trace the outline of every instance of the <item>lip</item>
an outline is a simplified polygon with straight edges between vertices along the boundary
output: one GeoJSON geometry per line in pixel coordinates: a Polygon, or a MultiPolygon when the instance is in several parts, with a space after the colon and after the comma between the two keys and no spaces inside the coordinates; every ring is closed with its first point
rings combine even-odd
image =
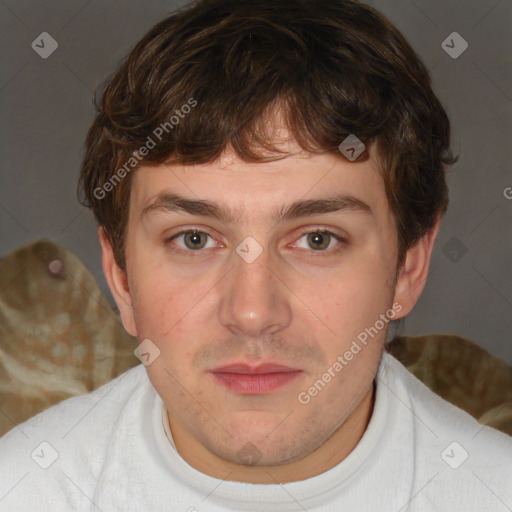
{"type": "Polygon", "coordinates": [[[217,368],[211,371],[212,374],[217,381],[235,393],[251,395],[264,394],[270,393],[286,385],[296,378],[303,371],[298,369],[272,363],[267,363],[256,366],[253,366],[242,363],[238,363],[217,368]]]}
{"type": "Polygon", "coordinates": [[[249,374],[258,374],[279,373],[296,372],[300,370],[280,364],[268,363],[261,364],[257,366],[253,366],[243,363],[236,363],[214,369],[211,373],[226,373],[249,374]]]}

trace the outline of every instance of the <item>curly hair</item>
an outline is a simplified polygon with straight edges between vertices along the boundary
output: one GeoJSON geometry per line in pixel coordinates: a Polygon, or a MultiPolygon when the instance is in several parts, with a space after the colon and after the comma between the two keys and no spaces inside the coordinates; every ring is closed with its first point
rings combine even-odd
{"type": "Polygon", "coordinates": [[[289,133],[302,149],[314,154],[329,153],[345,158],[337,147],[351,133],[367,146],[357,161],[368,159],[370,146],[374,144],[390,208],[395,217],[399,264],[408,249],[422,238],[445,212],[449,201],[444,168],[456,161],[450,150],[450,124],[446,113],[432,89],[430,73],[398,30],[376,10],[354,0],[201,0],[177,11],[152,28],[129,54],[107,84],[88,135],[78,188],[80,202],[91,209],[112,245],[117,265],[125,270],[124,238],[127,224],[132,171],[142,166],[175,163],[184,165],[213,163],[230,147],[243,162],[266,162],[288,156],[275,146],[269,121],[279,107],[289,133]],[[170,122],[178,114],[182,122],[170,122]]]}

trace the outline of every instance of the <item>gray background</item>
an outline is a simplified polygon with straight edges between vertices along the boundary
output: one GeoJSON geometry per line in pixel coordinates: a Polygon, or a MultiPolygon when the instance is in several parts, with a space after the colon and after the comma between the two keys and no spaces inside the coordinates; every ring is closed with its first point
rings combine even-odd
{"type": "MultiPolygon", "coordinates": [[[[511,160],[512,79],[511,52],[512,0],[375,0],[368,3],[381,11],[401,30],[432,72],[435,88],[452,121],[454,150],[462,156],[447,176],[452,200],[435,248],[428,284],[421,299],[399,330],[403,334],[452,333],[469,338],[512,365],[512,201],[504,196],[512,185],[511,160]],[[468,49],[455,60],[446,53],[440,44],[453,32],[458,32],[469,44],[468,49]]],[[[151,26],[183,3],[167,1],[65,1],[7,0],[0,3],[0,29],[2,46],[0,80],[1,123],[0,224],[0,257],[22,245],[46,237],[71,249],[95,275],[102,289],[113,303],[102,274],[99,245],[93,215],[76,201],[75,190],[85,136],[94,114],[92,93],[115,68],[121,59],[151,26]],[[31,48],[31,44],[41,32],[48,32],[60,45],[49,58],[43,59],[31,48]]]]}

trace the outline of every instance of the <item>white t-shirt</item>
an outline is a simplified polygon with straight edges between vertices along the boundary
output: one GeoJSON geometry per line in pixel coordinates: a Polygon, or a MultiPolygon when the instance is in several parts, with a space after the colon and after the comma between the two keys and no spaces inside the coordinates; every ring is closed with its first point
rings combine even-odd
{"type": "Polygon", "coordinates": [[[461,512],[512,511],[512,438],[494,429],[483,426],[466,413],[435,395],[391,355],[385,352],[377,374],[375,407],[367,429],[357,446],[341,463],[322,474],[306,480],[281,484],[253,484],[219,480],[197,471],[183,460],[173,444],[162,401],[152,386],[142,365],[135,367],[92,393],[65,400],[13,429],[0,440],[0,512],[73,511],[149,511],[215,512],[219,511],[398,512],[462,511],[461,512]]]}

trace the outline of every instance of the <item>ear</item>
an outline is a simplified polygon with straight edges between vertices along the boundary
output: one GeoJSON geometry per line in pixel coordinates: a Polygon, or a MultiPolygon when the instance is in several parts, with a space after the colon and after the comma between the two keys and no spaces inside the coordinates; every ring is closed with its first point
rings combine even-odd
{"type": "Polygon", "coordinates": [[[102,264],[104,273],[111,292],[120,312],[124,328],[131,335],[136,337],[137,335],[134,319],[132,300],[131,294],[128,286],[127,273],[120,268],[115,260],[113,250],[111,244],[106,235],[101,225],[98,229],[98,234],[102,250],[102,264]]]}
{"type": "Polygon", "coordinates": [[[395,287],[394,301],[402,305],[402,309],[396,319],[404,317],[411,311],[418,300],[426,284],[432,251],[440,226],[440,216],[431,230],[419,241],[407,251],[404,261],[399,271],[395,287]]]}

